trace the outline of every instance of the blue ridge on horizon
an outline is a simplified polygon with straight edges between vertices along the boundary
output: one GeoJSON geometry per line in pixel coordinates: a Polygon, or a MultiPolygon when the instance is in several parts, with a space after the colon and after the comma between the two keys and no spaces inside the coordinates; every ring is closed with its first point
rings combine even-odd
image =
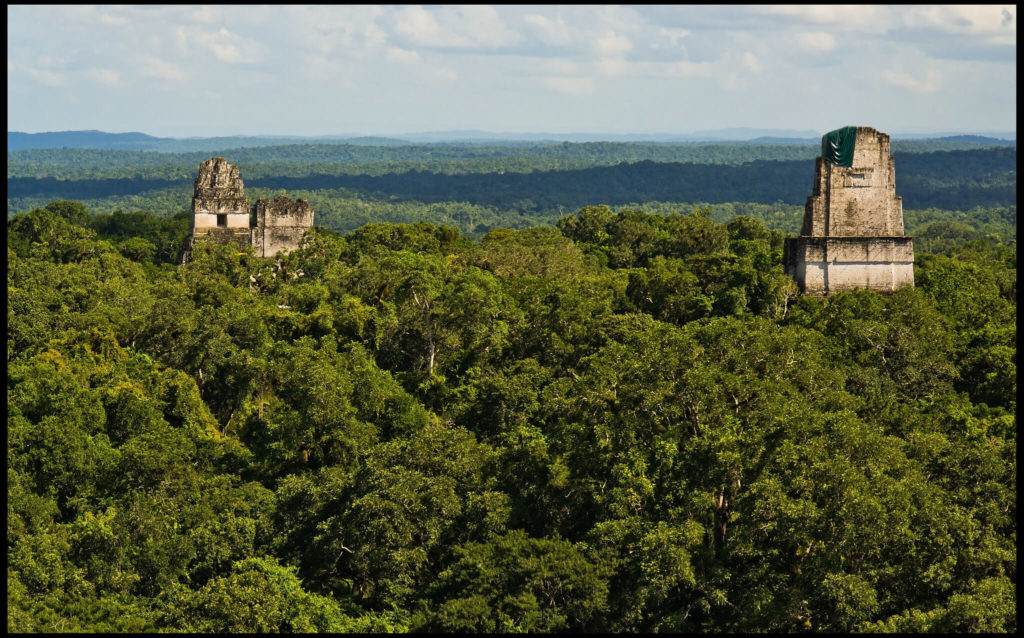
{"type": "MultiPolygon", "coordinates": [[[[460,130],[395,134],[332,134],[316,136],[286,135],[235,135],[227,136],[159,137],[136,131],[115,133],[96,130],[33,132],[8,131],[8,151],[47,148],[85,148],[119,150],[157,150],[162,146],[185,143],[220,143],[224,141],[250,142],[245,146],[261,146],[288,143],[347,142],[392,145],[396,144],[532,142],[620,142],[677,143],[698,142],[791,144],[796,143],[816,143],[821,135],[810,130],[764,129],[738,127],[685,133],[497,133],[473,130],[460,130]]],[[[1016,132],[937,131],[925,133],[890,133],[892,139],[939,139],[953,137],[971,137],[996,142],[1015,143],[1016,132]]]]}

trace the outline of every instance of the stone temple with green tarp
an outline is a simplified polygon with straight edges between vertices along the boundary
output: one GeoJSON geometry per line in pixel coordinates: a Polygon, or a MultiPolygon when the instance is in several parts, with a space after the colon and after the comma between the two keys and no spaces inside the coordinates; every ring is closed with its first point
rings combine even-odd
{"type": "Polygon", "coordinates": [[[895,194],[894,159],[890,154],[890,137],[872,128],[850,126],[831,131],[822,137],[822,155],[816,159],[813,193],[807,200],[801,236],[785,240],[784,267],[787,274],[793,276],[805,294],[824,295],[859,287],[888,293],[902,287],[914,285],[912,238],[904,235],[901,198],[895,194]]]}

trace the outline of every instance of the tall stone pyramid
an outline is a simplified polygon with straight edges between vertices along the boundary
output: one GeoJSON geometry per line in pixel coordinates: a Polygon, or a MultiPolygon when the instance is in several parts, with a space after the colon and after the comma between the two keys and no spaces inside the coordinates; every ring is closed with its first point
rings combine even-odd
{"type": "Polygon", "coordinates": [[[869,127],[848,127],[825,134],[822,141],[822,154],[815,161],[815,180],[812,194],[807,200],[801,236],[786,240],[784,247],[784,269],[796,280],[804,294],[825,295],[840,291],[862,288],[888,293],[914,284],[912,238],[904,234],[901,197],[895,195],[895,162],[890,153],[889,136],[869,127]]]}

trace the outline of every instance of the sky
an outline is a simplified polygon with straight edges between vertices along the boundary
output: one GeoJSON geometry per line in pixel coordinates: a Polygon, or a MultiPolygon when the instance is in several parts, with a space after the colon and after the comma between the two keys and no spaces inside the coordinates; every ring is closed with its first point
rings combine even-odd
{"type": "Polygon", "coordinates": [[[521,133],[679,134],[738,127],[826,131],[845,125],[871,126],[889,133],[1016,131],[1016,5],[951,6],[657,5],[560,5],[140,6],[8,6],[8,131],[36,132],[70,130],[137,131],[164,137],[243,135],[378,135],[457,130],[521,133]]]}

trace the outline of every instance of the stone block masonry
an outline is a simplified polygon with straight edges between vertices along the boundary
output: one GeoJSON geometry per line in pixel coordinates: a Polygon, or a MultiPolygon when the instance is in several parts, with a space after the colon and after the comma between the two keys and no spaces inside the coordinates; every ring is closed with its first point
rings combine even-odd
{"type": "Polygon", "coordinates": [[[284,196],[279,196],[272,202],[262,198],[257,200],[254,209],[254,224],[252,230],[252,242],[256,255],[262,257],[270,257],[280,251],[292,250],[298,246],[306,230],[312,227],[313,219],[313,210],[307,201],[303,199],[293,201],[284,196]]]}
{"type": "MultiPolygon", "coordinates": [[[[890,154],[889,136],[869,127],[856,127],[850,166],[841,166],[827,158],[825,153],[815,161],[815,181],[812,194],[808,199],[800,237],[787,239],[784,248],[784,268],[797,282],[805,294],[826,295],[839,291],[863,288],[889,293],[901,287],[913,285],[913,238],[904,235],[901,198],[895,194],[895,160],[890,154]]],[[[836,131],[823,137],[823,150],[827,141],[836,131]]]]}
{"type": "Polygon", "coordinates": [[[199,173],[194,185],[191,232],[184,245],[180,260],[182,264],[187,261],[196,242],[205,241],[236,245],[241,249],[251,244],[257,257],[272,257],[279,252],[286,252],[298,248],[305,231],[313,227],[313,210],[305,199],[293,201],[281,195],[272,202],[259,198],[251,210],[244,192],[244,184],[239,175],[238,168],[223,158],[215,157],[200,164],[199,173]]]}

